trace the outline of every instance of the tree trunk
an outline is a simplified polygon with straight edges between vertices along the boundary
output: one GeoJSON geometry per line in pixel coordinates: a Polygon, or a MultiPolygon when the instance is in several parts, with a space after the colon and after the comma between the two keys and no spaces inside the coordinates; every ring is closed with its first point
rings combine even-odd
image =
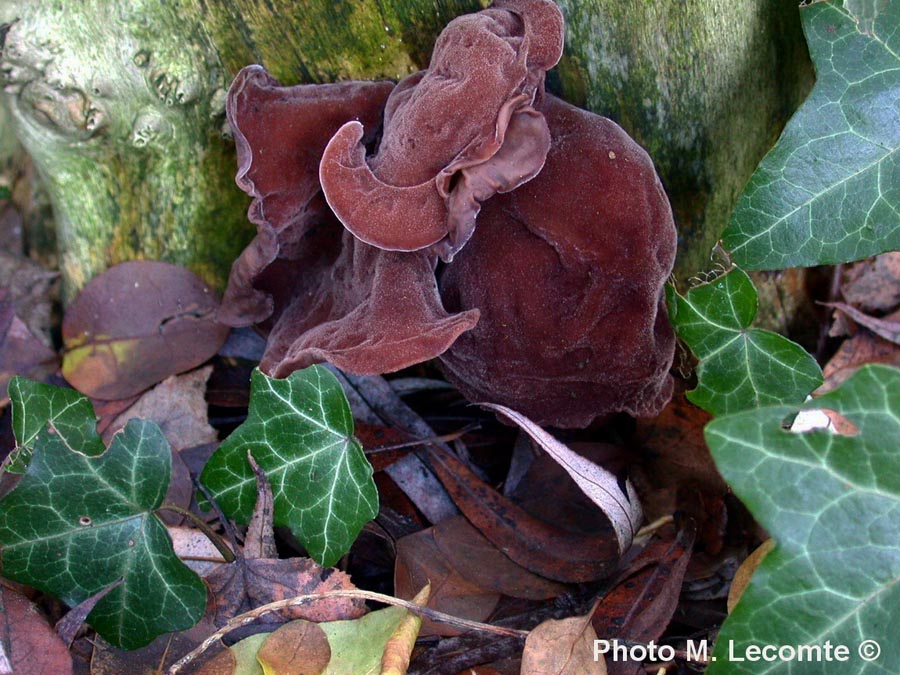
{"type": "MultiPolygon", "coordinates": [[[[137,258],[161,259],[189,266],[214,285],[223,287],[230,263],[253,233],[245,217],[247,199],[234,185],[234,151],[224,124],[224,95],[231,77],[243,65],[260,62],[285,84],[356,78],[400,78],[426,65],[434,37],[451,17],[483,6],[474,0],[69,0],[0,0],[0,23],[16,20],[7,33],[2,59],[5,98],[21,142],[32,155],[54,207],[61,264],[68,299],[94,275],[115,262],[137,258]]],[[[683,276],[708,268],[708,256],[746,179],[808,88],[811,72],[794,3],[753,0],[729,5],[711,1],[623,3],[618,0],[560,0],[568,25],[566,56],[549,83],[569,100],[617,120],[646,147],[655,160],[672,199],[682,238],[678,269],[683,276]]]]}
{"type": "Polygon", "coordinates": [[[614,119],[647,149],[656,164],[672,202],[680,235],[677,276],[686,277],[713,267],[709,257],[748,178],[813,83],[813,73],[801,27],[797,0],[750,0],[728,3],[712,0],[625,2],[618,0],[559,0],[567,20],[566,56],[559,69],[562,90],[569,101],[614,119]]]}

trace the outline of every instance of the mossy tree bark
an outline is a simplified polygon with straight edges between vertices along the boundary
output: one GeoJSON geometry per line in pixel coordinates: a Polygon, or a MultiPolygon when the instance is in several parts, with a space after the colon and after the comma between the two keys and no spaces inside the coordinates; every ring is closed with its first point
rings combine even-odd
{"type": "MultiPolygon", "coordinates": [[[[231,261],[253,233],[245,219],[246,199],[233,184],[234,152],[224,132],[224,95],[231,77],[242,65],[260,62],[285,84],[357,78],[399,78],[426,65],[434,38],[449,18],[487,4],[474,0],[203,0],[0,0],[0,22],[11,22],[2,53],[3,94],[20,139],[33,157],[55,209],[62,270],[68,299],[93,275],[115,262],[144,256],[187,265],[221,288],[231,261]]],[[[571,101],[616,119],[650,151],[670,192],[682,235],[679,270],[687,276],[708,267],[709,253],[744,182],[810,84],[812,78],[794,1],[753,0],[727,5],[707,0],[684,3],[622,3],[618,0],[559,0],[568,24],[566,56],[549,83],[571,101]]]]}
{"type": "Polygon", "coordinates": [[[647,149],[657,166],[673,205],[681,238],[676,269],[679,276],[688,276],[712,268],[709,256],[750,174],[776,139],[786,121],[808,93],[815,78],[802,33],[797,0],[750,0],[734,3],[700,0],[685,2],[621,2],[617,0],[558,0],[567,19],[566,57],[558,69],[564,96],[570,101],[615,119],[647,149]]]}

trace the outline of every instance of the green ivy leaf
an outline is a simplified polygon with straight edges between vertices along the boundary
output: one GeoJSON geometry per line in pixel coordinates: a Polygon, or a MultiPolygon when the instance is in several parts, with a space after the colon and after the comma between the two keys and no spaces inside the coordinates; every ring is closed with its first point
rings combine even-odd
{"type": "Polygon", "coordinates": [[[845,262],[900,248],[900,71],[900,2],[871,3],[876,13],[857,20],[846,7],[849,2],[815,2],[801,8],[804,30],[818,78],[810,97],[789,122],[780,139],[753,174],[722,237],[737,264],[748,269],[775,269],[845,262]]]}
{"type": "Polygon", "coordinates": [[[800,346],[773,332],[749,327],[757,312],[757,293],[747,273],[735,268],[710,282],[689,290],[685,296],[681,296],[671,286],[666,289],[671,320],[679,337],[701,361],[697,370],[698,387],[686,394],[690,401],[715,415],[724,415],[769,404],[802,402],[810,392],[822,383],[821,370],[813,358],[800,346]]]}
{"type": "Polygon", "coordinates": [[[123,583],[101,599],[86,620],[101,636],[118,647],[133,649],[146,645],[162,633],[189,628],[199,620],[205,610],[206,592],[202,580],[176,557],[164,524],[151,512],[162,504],[171,474],[171,451],[160,429],[152,421],[132,420],[115,436],[107,452],[94,458],[68,446],[62,437],[46,428],[33,439],[33,454],[27,470],[15,489],[0,502],[0,571],[4,576],[44,591],[74,607],[122,577],[123,583]]]}
{"type": "Polygon", "coordinates": [[[75,390],[36,382],[17,376],[10,380],[8,389],[12,413],[12,424],[17,446],[7,470],[13,473],[24,473],[38,433],[50,423],[56,432],[70,447],[90,456],[101,455],[105,449],[96,429],[96,420],[93,407],[89,399],[75,390]]]}
{"type": "Polygon", "coordinates": [[[372,477],[373,471],[353,433],[353,420],[344,392],[335,376],[321,366],[312,366],[283,379],[271,379],[256,369],[252,375],[250,405],[247,420],[230,435],[209,460],[200,478],[227,515],[241,522],[249,522],[257,496],[255,476],[247,460],[248,450],[267,475],[274,492],[274,524],[289,527],[315,560],[323,566],[333,565],[348,550],[365,523],[377,516],[378,494],[372,477]]]}
{"type": "Polygon", "coordinates": [[[900,369],[872,364],[861,368],[838,389],[805,405],[804,409],[833,409],[856,426],[857,434],[845,437],[822,430],[796,434],[782,428],[796,407],[768,407],[712,420],[704,433],[719,470],[751,512],[776,540],[778,545],[761,563],[739,603],[721,629],[709,675],[774,672],[806,672],[842,674],[894,673],[900,658],[900,641],[893,638],[900,600],[900,369]],[[823,645],[830,640],[832,645],[848,645],[850,661],[812,664],[739,662],[729,658],[728,648],[740,657],[749,645],[823,645]],[[859,645],[865,640],[879,639],[882,655],[870,663],[858,657],[859,645]]]}

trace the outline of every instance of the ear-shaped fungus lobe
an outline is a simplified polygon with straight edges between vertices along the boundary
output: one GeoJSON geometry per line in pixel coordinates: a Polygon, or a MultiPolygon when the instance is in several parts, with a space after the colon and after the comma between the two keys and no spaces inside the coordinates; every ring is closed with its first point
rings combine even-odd
{"type": "Polygon", "coordinates": [[[648,155],[611,121],[547,96],[543,109],[554,139],[544,169],[532,182],[485,204],[473,239],[440,274],[440,291],[445,304],[453,312],[479,307],[482,318],[473,330],[462,335],[440,359],[446,374],[470,400],[485,400],[505,404],[544,424],[579,428],[606,414],[622,411],[643,417],[657,414],[671,396],[672,382],[668,372],[674,352],[674,336],[667,319],[662,290],[674,262],[676,235],[669,205],[648,155]]]}
{"type": "Polygon", "coordinates": [[[320,289],[311,301],[294,301],[272,330],[265,355],[260,365],[263,370],[277,377],[285,377],[296,370],[318,362],[326,361],[345,371],[363,375],[391,372],[433,358],[447,349],[459,335],[472,328],[478,320],[479,312],[475,309],[451,315],[444,311],[437,289],[432,260],[423,254],[386,252],[354,240],[353,235],[345,233],[343,251],[328,275],[322,276],[320,289]]]}
{"type": "Polygon", "coordinates": [[[508,192],[531,179],[541,170],[549,147],[549,133],[542,116],[533,106],[542,93],[545,70],[555,64],[562,52],[563,26],[561,12],[551,0],[506,1],[505,6],[459,17],[450,23],[438,38],[429,69],[400,83],[387,102],[384,133],[378,152],[367,164],[363,150],[354,150],[360,131],[354,124],[341,128],[324,152],[320,176],[327,201],[342,223],[361,240],[386,250],[407,251],[426,249],[449,261],[471,236],[481,202],[498,193],[508,192]],[[359,207],[362,200],[375,206],[364,210],[359,207]]]}
{"type": "Polygon", "coordinates": [[[357,120],[373,131],[379,127],[383,106],[393,84],[368,82],[282,87],[258,65],[242,69],[229,92],[227,111],[238,148],[238,185],[254,198],[248,215],[259,233],[234,264],[219,319],[236,326],[261,322],[272,331],[261,366],[266,372],[281,375],[326,359],[346,370],[360,374],[387,372],[435,357],[478,320],[477,310],[451,316],[443,310],[436,288],[432,263],[420,255],[399,257],[353,240],[327,207],[318,182],[318,163],[327,141],[348,120],[357,120]]]}
{"type": "Polygon", "coordinates": [[[328,139],[346,120],[359,119],[374,129],[380,122],[383,106],[393,86],[390,82],[351,82],[335,84],[283,87],[260,66],[254,65],[241,69],[228,92],[226,112],[236,143],[238,166],[236,181],[239,187],[253,198],[248,214],[250,221],[257,226],[257,236],[234,263],[219,315],[220,321],[233,326],[247,326],[277,316],[292,296],[329,267],[338,254],[343,230],[323,199],[318,181],[318,163],[328,139]]]}

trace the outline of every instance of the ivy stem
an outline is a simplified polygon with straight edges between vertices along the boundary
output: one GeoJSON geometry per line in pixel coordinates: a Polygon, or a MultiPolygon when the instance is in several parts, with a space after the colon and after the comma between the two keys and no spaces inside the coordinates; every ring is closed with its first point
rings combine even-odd
{"type": "Polygon", "coordinates": [[[235,554],[221,536],[216,532],[201,518],[192,512],[179,506],[169,503],[165,503],[160,506],[158,510],[174,512],[187,518],[205,535],[220,553],[227,563],[233,562],[236,558],[235,554]]]}

